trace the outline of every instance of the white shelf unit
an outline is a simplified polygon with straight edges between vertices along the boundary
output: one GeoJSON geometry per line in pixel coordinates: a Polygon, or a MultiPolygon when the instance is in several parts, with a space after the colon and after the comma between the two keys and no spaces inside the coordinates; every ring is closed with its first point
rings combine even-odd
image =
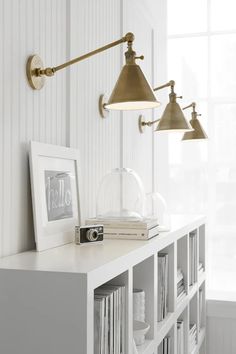
{"type": "Polygon", "coordinates": [[[0,351],[6,354],[40,354],[44,353],[57,354],[94,354],[93,345],[94,289],[106,283],[126,286],[126,332],[125,354],[132,354],[133,320],[133,288],[144,289],[146,298],[146,320],[150,325],[150,329],[146,336],[146,342],[137,348],[139,354],[157,354],[159,345],[165,336],[171,336],[172,349],[171,354],[177,354],[177,320],[181,317],[184,321],[185,349],[184,354],[189,354],[188,341],[188,332],[191,316],[195,316],[197,324],[197,343],[193,353],[205,354],[205,271],[197,276],[197,282],[190,288],[189,283],[189,234],[195,230],[197,235],[198,255],[196,260],[201,260],[205,268],[205,216],[173,216],[171,231],[162,233],[149,241],[113,240],[106,240],[101,244],[92,244],[81,246],[70,244],[39,253],[31,251],[0,259],[0,282],[1,286],[0,297],[0,351]],[[166,318],[162,322],[157,322],[158,252],[168,252],[169,258],[169,292],[168,296],[169,312],[166,318]],[[182,268],[186,282],[186,296],[177,304],[177,267],[182,268]],[[199,321],[199,289],[202,290],[204,304],[201,316],[201,325],[199,321]]]}

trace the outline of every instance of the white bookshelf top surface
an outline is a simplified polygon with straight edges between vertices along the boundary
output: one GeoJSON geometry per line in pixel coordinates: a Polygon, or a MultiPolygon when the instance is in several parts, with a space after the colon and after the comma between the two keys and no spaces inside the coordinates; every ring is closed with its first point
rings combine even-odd
{"type": "Polygon", "coordinates": [[[186,234],[193,229],[205,223],[205,216],[172,216],[171,221],[171,231],[161,233],[156,237],[148,241],[130,240],[105,240],[100,244],[89,244],[81,246],[71,243],[63,246],[40,252],[37,252],[33,250],[6,257],[0,259],[0,269],[24,270],[35,271],[62,272],[85,274],[98,269],[102,270],[102,267],[106,267],[106,271],[111,266],[120,266],[125,265],[126,269],[134,264],[138,263],[153,253],[155,249],[159,250],[172,242],[177,238],[186,234]]]}

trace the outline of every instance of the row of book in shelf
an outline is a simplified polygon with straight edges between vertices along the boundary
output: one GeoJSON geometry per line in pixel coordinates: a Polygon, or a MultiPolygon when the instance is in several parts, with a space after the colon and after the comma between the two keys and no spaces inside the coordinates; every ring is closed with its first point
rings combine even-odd
{"type": "MultiPolygon", "coordinates": [[[[125,340],[125,287],[107,284],[100,287],[95,290],[94,297],[94,354],[125,354],[124,350],[125,340]]],[[[168,253],[158,253],[158,321],[162,321],[166,316],[168,312],[168,253]]],[[[133,318],[144,321],[145,316],[145,294],[143,290],[134,289],[134,309],[133,318]]],[[[184,275],[181,269],[177,269],[177,302],[181,301],[186,294],[184,278],[184,275]]],[[[184,354],[184,334],[183,321],[178,319],[177,326],[177,354],[184,354]]],[[[197,327],[195,323],[190,325],[189,332],[189,347],[192,351],[196,344],[196,335],[197,327]]],[[[202,325],[203,301],[203,289],[199,288],[199,330],[202,325]]],[[[158,351],[162,354],[169,354],[170,348],[170,342],[169,337],[166,337],[158,351]]],[[[199,262],[199,271],[203,271],[203,266],[199,262]]]]}
{"type": "Polygon", "coordinates": [[[189,284],[190,286],[195,285],[193,284],[197,282],[197,271],[199,274],[202,273],[204,271],[204,267],[202,262],[197,260],[197,234],[196,232],[192,232],[190,233],[189,244],[189,284]]]}
{"type": "Polygon", "coordinates": [[[184,276],[182,270],[179,268],[178,267],[177,274],[177,303],[178,303],[185,297],[186,293],[185,287],[184,276]]]}
{"type": "Polygon", "coordinates": [[[125,354],[125,287],[123,286],[107,285],[103,285],[95,290],[94,297],[94,354],[125,354]]]}
{"type": "Polygon", "coordinates": [[[171,338],[170,336],[166,336],[162,341],[159,346],[158,349],[158,354],[171,354],[171,338]]]}
{"type": "MultiPolygon", "coordinates": [[[[185,354],[184,332],[184,321],[180,319],[177,322],[177,354],[185,354]]],[[[197,342],[197,327],[196,323],[194,323],[189,325],[189,353],[192,353],[196,346],[197,342]]],[[[158,350],[158,354],[170,354],[171,352],[171,341],[170,336],[166,336],[163,340],[159,346],[158,350]]]]}
{"type": "Polygon", "coordinates": [[[189,329],[189,353],[193,353],[192,352],[194,349],[197,343],[197,327],[196,323],[192,323],[194,324],[190,324],[189,329]]]}

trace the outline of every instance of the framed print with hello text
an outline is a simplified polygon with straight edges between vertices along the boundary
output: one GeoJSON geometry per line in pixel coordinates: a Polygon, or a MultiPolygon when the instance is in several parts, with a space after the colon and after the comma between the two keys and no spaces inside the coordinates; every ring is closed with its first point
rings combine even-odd
{"type": "Polygon", "coordinates": [[[75,226],[80,225],[81,215],[80,211],[79,184],[79,154],[78,150],[70,148],[31,141],[30,144],[30,170],[34,223],[36,250],[40,251],[59,246],[72,242],[74,239],[75,226]]]}

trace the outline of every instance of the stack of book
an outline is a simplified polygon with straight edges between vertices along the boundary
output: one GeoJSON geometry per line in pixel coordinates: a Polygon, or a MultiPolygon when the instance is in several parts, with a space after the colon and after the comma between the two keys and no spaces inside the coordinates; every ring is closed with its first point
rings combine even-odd
{"type": "Polygon", "coordinates": [[[183,320],[178,320],[177,323],[177,354],[184,354],[184,324],[183,320]]]}
{"type": "Polygon", "coordinates": [[[197,280],[197,263],[198,265],[197,258],[197,236],[196,232],[192,232],[190,233],[189,244],[189,278],[190,286],[192,286],[197,280]]]}
{"type": "Polygon", "coordinates": [[[199,289],[199,331],[201,330],[202,326],[202,321],[203,305],[203,290],[201,289],[199,289]]]}
{"type": "Polygon", "coordinates": [[[199,262],[198,267],[198,273],[200,274],[204,272],[204,270],[203,263],[199,262]]]}
{"type": "Polygon", "coordinates": [[[165,337],[159,346],[158,350],[158,354],[171,354],[171,338],[169,337],[165,337]]]}
{"type": "Polygon", "coordinates": [[[158,223],[156,219],[150,219],[148,218],[136,221],[120,220],[90,218],[85,221],[87,225],[104,225],[104,238],[119,239],[131,239],[146,240],[158,235],[158,223]]]}
{"type": "Polygon", "coordinates": [[[179,303],[183,298],[186,294],[185,288],[184,279],[183,273],[181,269],[178,269],[177,272],[177,303],[179,303]]]}
{"type": "Polygon", "coordinates": [[[168,254],[166,253],[159,253],[158,256],[158,321],[162,321],[166,316],[168,312],[167,300],[168,296],[168,254]]]}
{"type": "Polygon", "coordinates": [[[94,295],[94,354],[125,354],[125,286],[104,285],[96,289],[94,295]]]}
{"type": "Polygon", "coordinates": [[[189,353],[193,353],[192,352],[194,349],[197,343],[197,328],[196,324],[190,324],[189,333],[189,353]]]}

